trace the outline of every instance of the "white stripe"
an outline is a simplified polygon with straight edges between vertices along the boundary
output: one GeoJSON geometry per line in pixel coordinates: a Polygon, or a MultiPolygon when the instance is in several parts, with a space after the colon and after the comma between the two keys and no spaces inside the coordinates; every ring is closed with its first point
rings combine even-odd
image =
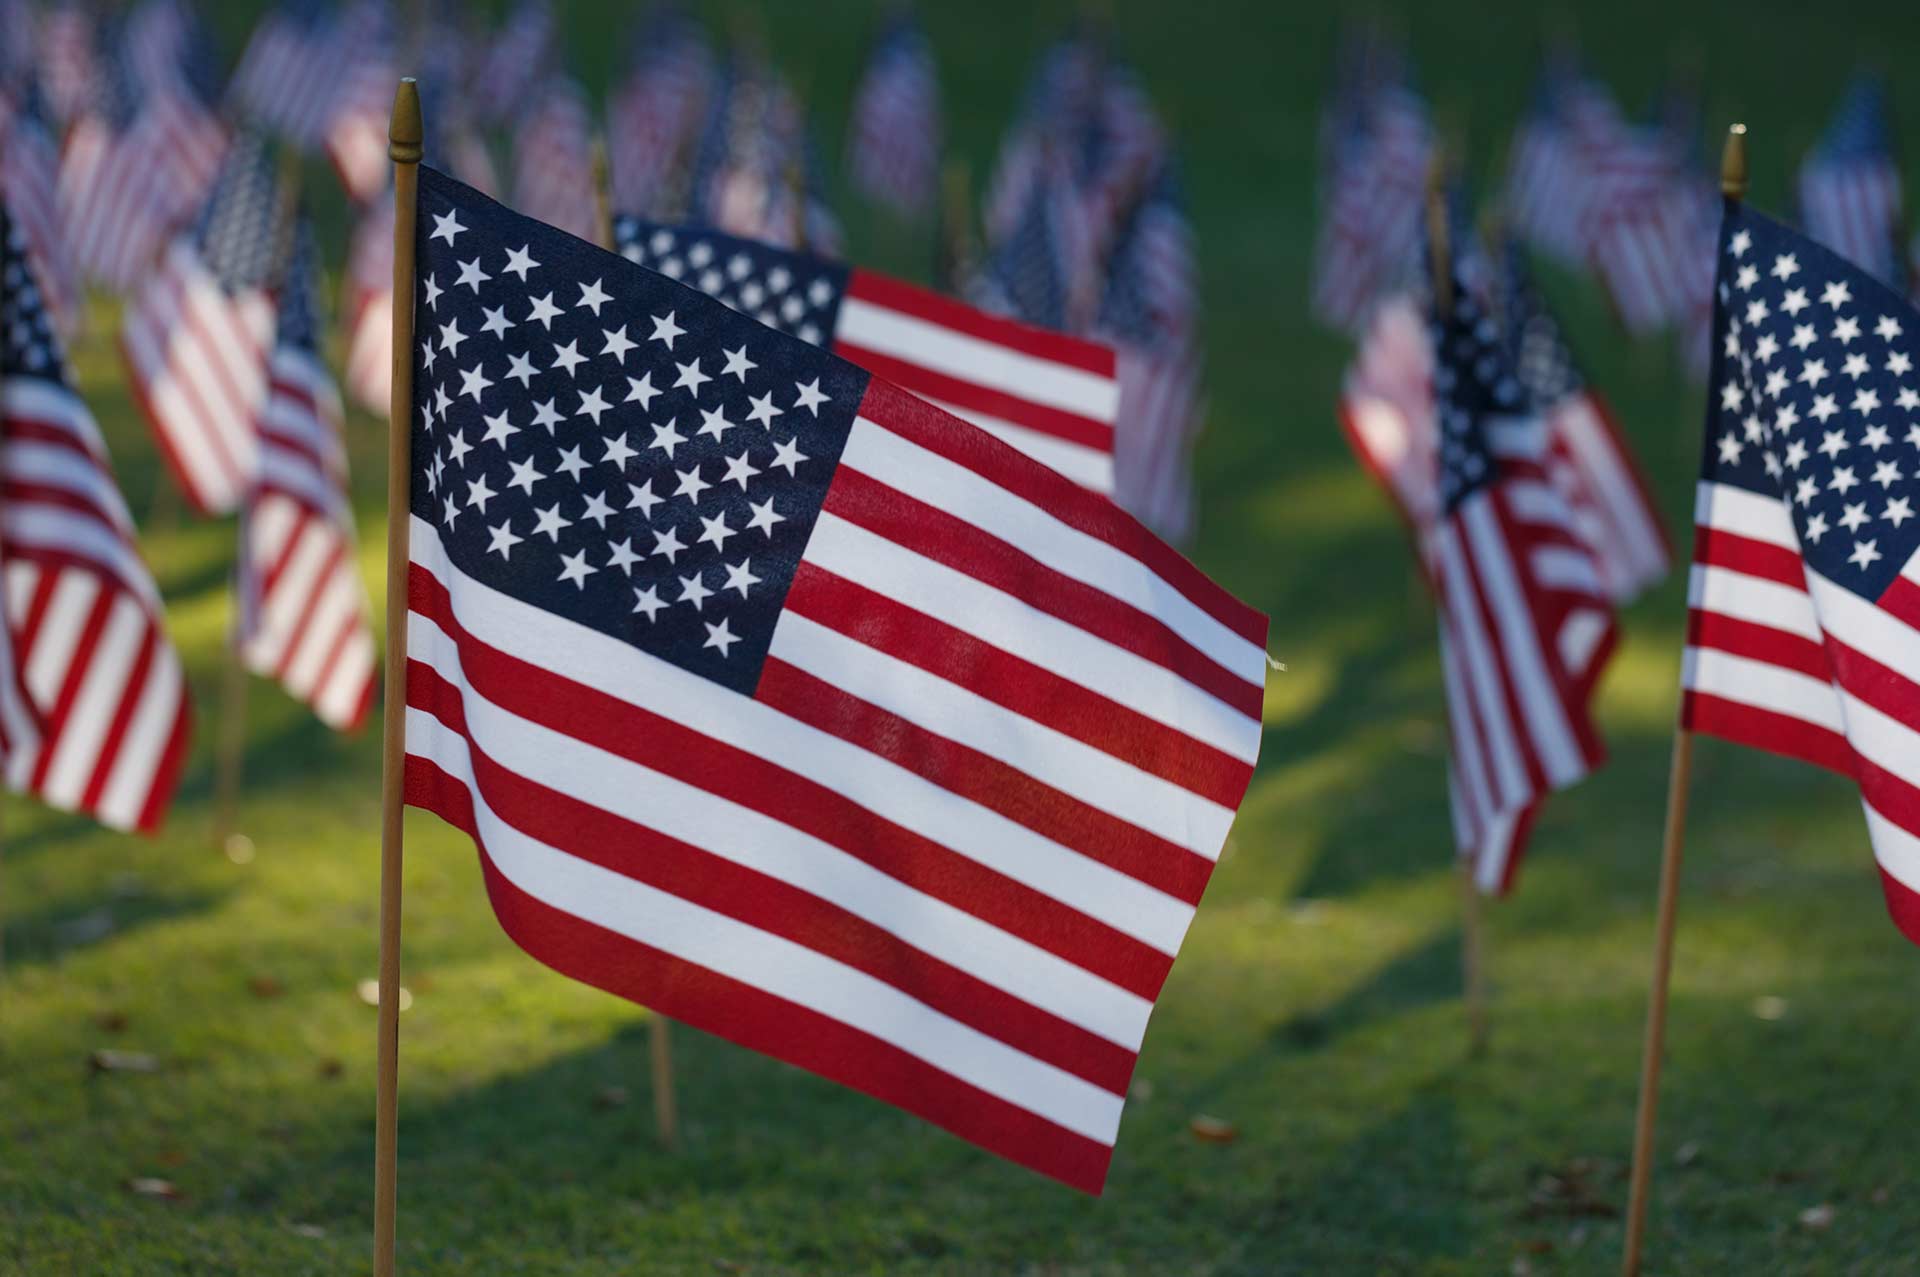
{"type": "Polygon", "coordinates": [[[60,806],[77,807],[100,764],[112,723],[128,690],[139,648],[147,632],[147,614],[132,597],[118,592],[87,662],[80,688],[64,719],[54,753],[41,788],[46,800],[60,806]]]}
{"type": "Polygon", "coordinates": [[[1159,620],[1216,663],[1255,686],[1265,686],[1266,654],[1213,617],[1135,558],[1107,542],[1064,523],[1050,513],[977,474],[911,442],[864,418],[857,418],[840,462],[933,508],[955,513],[987,534],[1008,543],[1059,573],[1091,586],[1159,620]]]}
{"type": "Polygon", "coordinates": [[[1457,847],[1464,848],[1474,840],[1493,804],[1488,787],[1483,750],[1470,732],[1472,702],[1468,697],[1466,677],[1443,619],[1439,636],[1442,669],[1452,742],[1451,756],[1456,782],[1450,785],[1457,847]]]}
{"type": "Polygon", "coordinates": [[[328,673],[327,661],[342,642],[342,629],[357,620],[360,597],[359,582],[352,572],[350,562],[343,558],[333,568],[320,588],[322,592],[306,624],[294,638],[295,654],[288,667],[285,682],[289,690],[302,699],[312,700],[321,677],[328,673]]]}
{"type": "Polygon", "coordinates": [[[104,444],[97,426],[84,404],[71,392],[50,382],[35,378],[12,377],[0,382],[0,405],[8,417],[22,418],[61,428],[76,436],[92,456],[104,456],[104,444]]]}
{"type": "Polygon", "coordinates": [[[1261,725],[1166,668],[1034,607],[967,574],[926,558],[823,510],[817,520],[802,560],[866,587],[1174,729],[1250,763],[1257,757],[1261,725]]]}
{"type": "Polygon", "coordinates": [[[80,570],[64,570],[59,572],[33,640],[24,674],[24,682],[37,704],[48,705],[56,703],[63,687],[82,632],[101,591],[102,579],[92,573],[80,570]]]}
{"type": "Polygon", "coordinates": [[[1116,1138],[1122,1099],[929,1008],[887,984],[814,951],[563,852],[513,828],[495,814],[475,787],[466,742],[422,711],[407,710],[409,753],[429,758],[471,792],[479,838],[496,869],[517,888],[553,908],[872,1035],[961,1080],[1083,1136],[1110,1145],[1116,1138]]]}
{"type": "Polygon", "coordinates": [[[1119,392],[1117,382],[1110,377],[1011,349],[999,343],[974,337],[907,313],[876,305],[850,294],[844,298],[835,330],[835,341],[897,358],[969,383],[991,387],[1046,406],[1111,424],[1118,418],[1119,392]]]}
{"type": "Polygon", "coordinates": [[[1824,630],[1849,647],[1882,664],[1913,683],[1920,684],[1920,634],[1897,617],[1809,568],[1806,575],[1815,611],[1824,630]]]}
{"type": "Polygon", "coordinates": [[[335,728],[344,728],[361,705],[373,674],[376,652],[373,640],[364,619],[356,619],[351,635],[341,647],[337,660],[313,699],[313,708],[322,721],[335,728]]]}
{"type": "Polygon", "coordinates": [[[317,587],[316,583],[336,543],[335,534],[323,519],[310,517],[293,549],[284,569],[262,601],[262,613],[256,648],[273,664],[297,637],[292,630],[317,587]]]}
{"type": "Polygon", "coordinates": [[[1864,798],[1862,803],[1873,853],[1880,867],[1911,891],[1920,892],[1920,839],[1880,813],[1864,798]]]}
{"type": "MultiPolygon", "coordinates": [[[[71,447],[23,438],[8,442],[0,452],[0,472],[29,485],[51,487],[71,493],[97,508],[101,517],[115,524],[119,530],[131,531],[131,521],[118,491],[107,472],[91,459],[75,452],[71,447]]],[[[28,497],[23,500],[30,503],[36,498],[28,497]]]]}
{"type": "Polygon", "coordinates": [[[1438,593],[1462,663],[1465,686],[1480,722],[1480,739],[1489,764],[1489,801],[1483,811],[1528,800],[1528,777],[1512,732],[1519,726],[1508,716],[1492,640],[1486,631],[1476,602],[1477,593],[1455,525],[1450,521],[1444,523],[1433,541],[1444,584],[1438,593]]]}
{"type": "Polygon", "coordinates": [[[1839,698],[1832,684],[1779,665],[1710,648],[1688,647],[1683,656],[1682,686],[1687,689],[1800,720],[1838,734],[1845,734],[1839,698]]]}
{"type": "Polygon", "coordinates": [[[1563,399],[1553,414],[1552,426],[1565,441],[1583,479],[1608,516],[1613,544],[1620,545],[1633,568],[1632,578],[1636,585],[1644,584],[1666,568],[1667,551],[1659,535],[1658,524],[1626,456],[1589,394],[1583,393],[1563,399]]]}
{"type": "Polygon", "coordinates": [[[784,612],[776,626],[769,653],[931,732],[995,758],[1039,782],[1198,854],[1212,856],[1222,844],[1235,816],[1233,811],[926,671],[794,613],[784,612]]]}
{"type": "Polygon", "coordinates": [[[413,560],[448,586],[456,619],[474,638],[509,655],[638,706],[827,787],[869,811],[1170,955],[1176,953],[1192,916],[1193,907],[1138,880],[1073,851],[882,758],[743,696],[717,697],[712,683],[605,635],[492,590],[447,563],[436,528],[415,516],[411,521],[413,560]]]}
{"type": "Polygon", "coordinates": [[[40,549],[90,560],[105,575],[151,604],[156,601],[153,583],[135,549],[96,518],[56,506],[38,503],[20,506],[0,506],[0,539],[14,549],[40,549]]]}
{"type": "Polygon", "coordinates": [[[1846,688],[1840,688],[1838,693],[1848,741],[1858,755],[1880,769],[1911,785],[1920,785],[1920,733],[1846,688]]]}
{"type": "Polygon", "coordinates": [[[1501,488],[1502,496],[1517,519],[1523,522],[1571,530],[1570,514],[1564,495],[1546,483],[1533,480],[1514,479],[1504,483],[1501,488]]]}
{"type": "Polygon", "coordinates": [[[1690,569],[1688,607],[1789,633],[1819,644],[1824,639],[1808,592],[1778,582],[1710,564],[1696,564],[1690,569]]]}
{"type": "Polygon", "coordinates": [[[992,434],[1007,444],[1089,489],[1107,496],[1115,490],[1115,458],[1112,452],[1061,438],[1057,436],[1013,423],[977,410],[965,408],[922,394],[919,398],[992,434]]]}
{"type": "Polygon", "coordinates": [[[1532,549],[1527,555],[1534,581],[1544,589],[1602,597],[1604,593],[1591,555],[1588,551],[1563,545],[1544,545],[1532,549]]]}
{"type": "Polygon", "coordinates": [[[1789,512],[1781,499],[1751,492],[1734,486],[1702,481],[1696,487],[1695,524],[1783,547],[1799,555],[1800,549],[1789,512]]]}

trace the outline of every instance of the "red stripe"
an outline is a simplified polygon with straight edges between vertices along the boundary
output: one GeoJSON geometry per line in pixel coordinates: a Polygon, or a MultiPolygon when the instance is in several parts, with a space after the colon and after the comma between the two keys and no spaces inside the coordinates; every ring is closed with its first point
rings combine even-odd
{"type": "Polygon", "coordinates": [[[1265,648],[1268,619],[1237,600],[1103,496],[1099,496],[978,429],[972,428],[879,378],[869,382],[860,410],[860,415],[1028,501],[1068,525],[1108,543],[1142,563],[1188,600],[1250,643],[1265,648]]]}
{"type": "Polygon", "coordinates": [[[978,413],[1110,455],[1114,449],[1114,426],[1090,417],[1042,404],[977,380],[960,379],[917,362],[890,355],[835,338],[834,353],[915,394],[941,401],[963,416],[978,413]]]}
{"type": "MultiPolygon", "coordinates": [[[[57,582],[57,573],[31,564],[35,572],[33,592],[26,608],[15,624],[18,657],[23,674],[47,611],[57,582]]],[[[9,553],[5,558],[8,565],[19,560],[9,553]]]]}
{"type": "Polygon", "coordinates": [[[787,596],[785,608],[922,669],[1027,718],[1226,807],[1236,807],[1245,793],[1252,766],[1132,709],[867,588],[803,560],[787,596]]]}
{"type": "Polygon", "coordinates": [[[1702,524],[1696,527],[1694,561],[1699,564],[1726,569],[1777,583],[1805,593],[1807,587],[1803,564],[1799,554],[1787,548],[1702,524]]]}
{"type": "MultiPolygon", "coordinates": [[[[1586,772],[1604,760],[1605,749],[1587,707],[1592,688],[1590,681],[1583,681],[1568,670],[1560,655],[1556,633],[1547,627],[1549,618],[1564,619],[1569,602],[1598,610],[1606,616],[1609,632],[1600,643],[1589,672],[1596,679],[1606,656],[1612,649],[1617,629],[1610,603],[1600,594],[1553,591],[1542,587],[1533,576],[1527,557],[1532,546],[1541,540],[1541,527],[1521,520],[1511,506],[1505,484],[1494,486],[1491,497],[1516,587],[1521,594],[1534,650],[1552,683],[1555,706],[1574,738],[1586,772]]],[[[1584,550],[1577,542],[1568,541],[1569,548],[1584,550]]],[[[1532,724],[1531,716],[1522,720],[1532,724]]]]}
{"type": "Polygon", "coordinates": [[[641,1004],[694,1027],[829,1078],[926,1119],[987,1150],[1092,1194],[1101,1191],[1112,1150],[971,1086],[900,1049],[845,1024],[554,909],[519,890],[497,871],[478,837],[471,796],[464,785],[423,759],[408,757],[406,773],[407,803],[435,813],[476,839],[494,912],[509,936],[530,955],[564,975],[641,1004]]]}
{"type": "Polygon", "coordinates": [[[990,314],[915,285],[856,268],[850,272],[846,291],[848,296],[911,315],[967,335],[1111,379],[1115,372],[1115,354],[1108,346],[990,314]]]}
{"type": "MultiPolygon", "coordinates": [[[[126,384],[137,409],[148,424],[151,434],[179,489],[198,516],[207,517],[217,513],[203,498],[185,456],[177,449],[175,440],[150,396],[148,383],[141,374],[131,352],[126,336],[127,328],[123,327],[119,342],[124,363],[129,373],[126,384]]],[[[182,384],[181,392],[191,397],[191,392],[182,384]]]]}
{"type": "Polygon", "coordinates": [[[49,738],[36,760],[29,787],[38,792],[44,785],[47,773],[68,725],[68,716],[91,667],[94,653],[111,612],[116,593],[105,579],[97,579],[98,588],[91,610],[63,666],[61,684],[51,704],[43,707],[43,720],[47,727],[49,738]]]}
{"type": "Polygon", "coordinates": [[[1903,575],[1895,578],[1878,600],[1878,606],[1911,628],[1920,630],[1920,586],[1903,575]]]}
{"type": "MultiPolygon", "coordinates": [[[[309,631],[315,613],[334,573],[343,559],[345,547],[343,539],[335,535],[330,536],[320,572],[313,579],[304,598],[298,601],[299,612],[295,622],[287,629],[287,638],[277,663],[275,677],[284,682],[294,658],[302,643],[310,638],[309,631]]],[[[263,597],[263,605],[273,597],[270,589],[263,597]]]]}
{"type": "MultiPolygon", "coordinates": [[[[1525,774],[1523,800],[1539,795],[1546,788],[1543,769],[1534,747],[1535,739],[1525,707],[1513,683],[1509,641],[1488,598],[1483,569],[1463,513],[1450,516],[1462,575],[1460,579],[1443,578],[1443,591],[1453,597],[1461,609],[1472,612],[1480,633],[1485,636],[1484,661],[1494,669],[1494,693],[1499,702],[1503,733],[1511,741],[1525,774]]],[[[1501,793],[1490,757],[1489,776],[1498,808],[1511,804],[1516,795],[1501,793]]],[[[1505,524],[1501,510],[1495,505],[1491,507],[1497,524],[1505,524]]],[[[1521,640],[1534,640],[1537,649],[1537,637],[1531,630],[1521,640]]],[[[1496,534],[1505,542],[1503,526],[1496,534]]],[[[1463,646],[1470,639],[1462,633],[1463,646]]],[[[1543,665],[1545,652],[1538,653],[1543,665]]],[[[1491,495],[1479,499],[1492,502],[1491,495]]],[[[1476,711],[1481,701],[1475,697],[1476,711]]]]}
{"type": "Polygon", "coordinates": [[[257,566],[260,596],[264,600],[272,595],[285,571],[301,544],[310,526],[321,520],[304,502],[293,502],[295,517],[283,539],[279,552],[270,563],[257,566]]]}
{"type": "Polygon", "coordinates": [[[1855,755],[1843,736],[1805,720],[1691,689],[1684,692],[1681,717],[1682,727],[1775,754],[1811,763],[1850,777],[1854,774],[1855,755]]]}
{"type": "Polygon", "coordinates": [[[143,632],[139,652],[131,666],[112,720],[97,753],[93,775],[79,803],[83,809],[92,810],[97,807],[112,771],[119,760],[122,744],[134,713],[146,688],[161,640],[150,617],[143,619],[143,632]]]}
{"type": "Polygon", "coordinates": [[[1900,931],[1913,943],[1920,944],[1920,896],[1881,867],[1879,871],[1889,915],[1900,931]]]}
{"type": "Polygon", "coordinates": [[[1717,612],[1695,608],[1689,612],[1687,647],[1714,649],[1800,673],[1824,683],[1830,682],[1833,676],[1826,650],[1821,644],[1799,635],[1717,612]]]}
{"type": "Polygon", "coordinates": [[[1164,622],[1088,584],[1066,576],[963,519],[909,497],[842,462],[833,476],[824,504],[826,510],[919,555],[959,571],[1086,632],[1167,669],[1251,719],[1260,718],[1263,688],[1233,674],[1188,642],[1164,622]]]}
{"type": "MultiPolygon", "coordinates": [[[[1631,447],[1611,405],[1599,392],[1589,387],[1580,392],[1602,429],[1601,433],[1610,446],[1611,458],[1617,467],[1627,478],[1638,499],[1639,513],[1652,530],[1668,561],[1673,558],[1673,543],[1670,530],[1661,516],[1645,471],[1631,447]]],[[[1603,508],[1610,508],[1610,503],[1602,502],[1603,508]]]]}
{"type": "Polygon", "coordinates": [[[1155,997],[1172,963],[1167,955],[1052,898],[870,812],[838,792],[667,719],[502,653],[467,634],[456,621],[445,588],[427,571],[415,565],[410,574],[410,610],[436,622],[457,644],[467,685],[503,709],[698,788],[826,842],[919,891],[950,904],[1145,998],[1155,997]]]}

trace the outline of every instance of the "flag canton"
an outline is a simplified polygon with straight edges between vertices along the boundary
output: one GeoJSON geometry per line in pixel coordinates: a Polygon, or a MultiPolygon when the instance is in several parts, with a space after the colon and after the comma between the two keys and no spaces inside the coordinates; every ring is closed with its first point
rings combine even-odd
{"type": "Polygon", "coordinates": [[[0,326],[5,327],[0,339],[0,376],[40,378],[65,384],[66,376],[63,356],[52,330],[41,294],[28,263],[27,248],[21,228],[4,206],[0,204],[0,326]]]}
{"type": "Polygon", "coordinates": [[[411,504],[414,515],[436,526],[452,562],[471,577],[745,694],[754,690],[785,598],[865,391],[866,375],[848,363],[760,325],[687,287],[497,204],[433,169],[421,168],[411,504]]]}
{"type": "Polygon", "coordinates": [[[318,350],[318,258],[311,221],[304,213],[296,221],[289,253],[283,269],[276,309],[275,344],[312,353],[318,350]]]}
{"type": "Polygon", "coordinates": [[[1920,319],[1896,293],[1828,250],[1741,205],[1730,207],[1722,235],[1716,288],[1715,349],[1703,470],[1705,479],[1780,497],[1789,505],[1807,564],[1827,578],[1867,598],[1878,598],[1920,546],[1914,498],[1920,493],[1920,389],[1914,373],[1920,319]]]}
{"type": "Polygon", "coordinates": [[[703,229],[671,226],[623,215],[615,220],[615,244],[625,258],[696,289],[763,324],[818,347],[830,344],[849,274],[846,268],[817,257],[703,229]]]}
{"type": "Polygon", "coordinates": [[[1005,310],[1031,324],[1061,330],[1068,329],[1068,289],[1066,255],[1058,221],[1072,195],[1055,185],[1059,179],[1050,173],[1034,185],[1021,216],[1008,237],[985,265],[981,299],[992,309],[1005,310]]]}
{"type": "Polygon", "coordinates": [[[1500,303],[1511,339],[1514,364],[1520,382],[1536,410],[1543,411],[1584,389],[1585,380],[1561,329],[1534,280],[1516,240],[1506,245],[1505,268],[1500,280],[1500,303]]]}
{"type": "Polygon", "coordinates": [[[1488,432],[1493,419],[1518,416],[1525,408],[1525,396],[1515,375],[1499,329],[1479,301],[1456,278],[1453,283],[1453,305],[1435,324],[1434,392],[1440,426],[1439,481],[1444,511],[1450,515],[1462,502],[1497,478],[1488,432]]]}
{"type": "Polygon", "coordinates": [[[1848,90],[1820,142],[1815,154],[1817,160],[1832,163],[1890,160],[1891,143],[1884,82],[1877,77],[1868,76],[1858,79],[1848,90]]]}
{"type": "Polygon", "coordinates": [[[236,138],[219,172],[212,191],[201,213],[194,236],[204,265],[230,294],[265,286],[282,261],[282,234],[287,222],[282,215],[282,194],[273,157],[263,136],[250,131],[236,138]]]}

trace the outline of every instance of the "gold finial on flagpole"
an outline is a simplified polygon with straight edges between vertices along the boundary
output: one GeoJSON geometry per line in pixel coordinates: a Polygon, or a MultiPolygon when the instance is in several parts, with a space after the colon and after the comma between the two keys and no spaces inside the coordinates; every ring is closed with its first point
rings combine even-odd
{"type": "Polygon", "coordinates": [[[1721,192],[1728,200],[1743,201],[1747,192],[1749,181],[1746,141],[1747,130],[1744,123],[1734,123],[1729,127],[1723,150],[1720,175],[1721,192]]]}

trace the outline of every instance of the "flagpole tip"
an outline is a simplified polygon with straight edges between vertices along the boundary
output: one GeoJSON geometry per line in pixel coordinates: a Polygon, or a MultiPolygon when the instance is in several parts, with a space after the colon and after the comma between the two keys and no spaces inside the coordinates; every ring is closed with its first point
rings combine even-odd
{"type": "Polygon", "coordinates": [[[422,159],[424,130],[417,81],[412,77],[404,77],[398,83],[390,120],[389,139],[389,156],[394,163],[417,164],[422,159]]]}
{"type": "Polygon", "coordinates": [[[1723,151],[1720,178],[1721,189],[1724,196],[1731,200],[1742,200],[1748,189],[1748,166],[1746,144],[1747,129],[1744,123],[1735,122],[1729,128],[1723,151]]]}

